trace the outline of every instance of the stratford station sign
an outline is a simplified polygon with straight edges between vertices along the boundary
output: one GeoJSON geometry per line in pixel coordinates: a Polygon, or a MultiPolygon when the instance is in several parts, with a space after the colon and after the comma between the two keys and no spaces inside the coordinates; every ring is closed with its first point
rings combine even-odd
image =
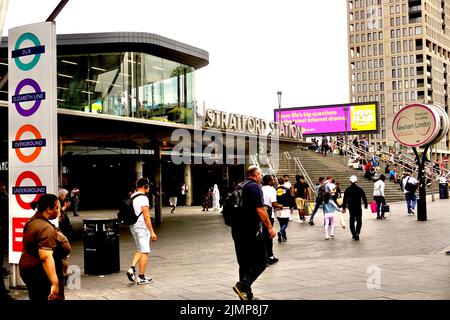
{"type": "Polygon", "coordinates": [[[272,121],[268,122],[267,120],[255,117],[226,112],[217,110],[207,109],[206,111],[204,128],[215,129],[224,131],[263,136],[284,138],[292,140],[302,141],[303,137],[302,128],[299,126],[290,122],[280,122],[272,121]]]}

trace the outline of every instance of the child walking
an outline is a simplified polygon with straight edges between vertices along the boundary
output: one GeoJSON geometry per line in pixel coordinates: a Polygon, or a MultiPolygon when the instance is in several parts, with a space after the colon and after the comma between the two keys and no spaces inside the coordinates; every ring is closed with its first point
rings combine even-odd
{"type": "Polygon", "coordinates": [[[325,193],[324,200],[322,206],[322,208],[324,213],[325,221],[325,240],[329,240],[330,236],[333,240],[335,238],[334,233],[336,221],[335,214],[336,211],[339,211],[339,208],[331,198],[331,197],[330,193],[325,193]],[[328,232],[330,229],[330,233],[328,232]]]}

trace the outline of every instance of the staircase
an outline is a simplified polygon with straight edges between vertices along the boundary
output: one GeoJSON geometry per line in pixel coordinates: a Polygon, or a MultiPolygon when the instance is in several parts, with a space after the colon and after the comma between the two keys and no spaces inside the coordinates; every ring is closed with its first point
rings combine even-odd
{"type": "MultiPolygon", "coordinates": [[[[306,151],[300,149],[297,145],[291,144],[282,144],[280,147],[280,155],[278,163],[275,163],[275,168],[278,168],[277,175],[281,176],[288,173],[291,184],[295,184],[295,175],[301,174],[293,158],[298,157],[313,182],[318,183],[319,177],[323,177],[332,176],[340,185],[342,192],[350,185],[349,178],[352,175],[356,175],[358,179],[357,184],[363,188],[366,194],[369,204],[373,199],[373,182],[366,179],[363,172],[350,167],[346,168],[343,156],[328,153],[325,158],[319,153],[314,152],[310,150],[306,151]],[[284,152],[288,152],[292,158],[291,160],[286,159],[284,152]]],[[[385,194],[387,203],[392,202],[396,202],[404,200],[404,195],[398,184],[385,180],[386,185],[385,194]]],[[[379,174],[384,173],[379,171],[379,174]]]]}

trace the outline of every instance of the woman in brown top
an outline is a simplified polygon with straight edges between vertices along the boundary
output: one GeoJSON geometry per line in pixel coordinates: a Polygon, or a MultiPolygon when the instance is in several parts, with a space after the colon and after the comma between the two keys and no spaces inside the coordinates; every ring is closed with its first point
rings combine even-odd
{"type": "Polygon", "coordinates": [[[20,275],[27,287],[30,300],[64,300],[64,289],[65,279],[68,265],[67,258],[70,253],[71,247],[66,237],[49,221],[57,218],[60,213],[60,203],[57,197],[52,194],[46,194],[41,196],[37,202],[31,203],[36,212],[24,226],[23,241],[23,249],[19,264],[20,275]]]}

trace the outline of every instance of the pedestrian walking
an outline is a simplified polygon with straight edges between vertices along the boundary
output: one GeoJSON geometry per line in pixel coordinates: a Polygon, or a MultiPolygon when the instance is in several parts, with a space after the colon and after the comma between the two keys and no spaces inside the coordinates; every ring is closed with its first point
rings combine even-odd
{"type": "Polygon", "coordinates": [[[69,240],[73,240],[73,227],[71,223],[70,219],[68,215],[68,209],[69,209],[71,205],[71,201],[67,198],[68,192],[68,190],[64,189],[60,189],[58,192],[58,198],[60,202],[60,212],[61,210],[59,217],[59,227],[61,231],[69,240]]]}
{"type": "Polygon", "coordinates": [[[287,235],[286,230],[288,226],[291,215],[291,209],[293,205],[294,200],[291,194],[291,190],[284,185],[282,185],[283,180],[281,177],[279,180],[279,185],[276,190],[277,194],[277,203],[283,207],[276,211],[276,216],[278,221],[280,225],[280,230],[277,235],[278,235],[278,241],[279,243],[287,241],[287,235]]]}
{"type": "Polygon", "coordinates": [[[319,179],[319,183],[316,186],[317,195],[316,197],[315,206],[310,218],[309,224],[314,226],[314,222],[313,222],[315,215],[322,204],[324,199],[325,190],[324,189],[325,178],[324,177],[320,177],[319,179]]]}
{"type": "Polygon", "coordinates": [[[408,215],[415,215],[414,211],[416,206],[417,199],[416,195],[416,191],[419,183],[418,180],[411,176],[411,172],[409,171],[405,171],[405,176],[402,180],[402,189],[403,189],[406,201],[408,215]]]}
{"type": "Polygon", "coordinates": [[[385,175],[381,174],[379,180],[377,180],[374,184],[374,191],[373,195],[375,200],[377,204],[377,219],[385,219],[385,213],[383,207],[386,203],[385,198],[385,182],[386,178],[385,175]]]}
{"type": "Polygon", "coordinates": [[[169,193],[168,191],[169,199],[169,204],[171,208],[171,213],[174,214],[175,212],[178,200],[178,192],[177,183],[174,181],[171,182],[169,186],[169,193]]]}
{"type": "Polygon", "coordinates": [[[321,152],[324,157],[326,157],[327,153],[328,149],[329,151],[328,139],[324,136],[322,136],[321,148],[321,152]]]}
{"type": "Polygon", "coordinates": [[[299,215],[299,219],[295,222],[302,223],[306,222],[305,214],[305,203],[309,198],[309,194],[310,190],[309,186],[304,180],[304,176],[298,175],[296,177],[296,182],[294,186],[294,190],[296,207],[298,211],[299,215]]]}
{"type": "Polygon", "coordinates": [[[25,224],[23,231],[23,250],[19,262],[19,269],[20,275],[27,287],[29,297],[30,301],[65,300],[64,287],[67,276],[68,263],[67,258],[71,250],[69,239],[57,228],[49,221],[57,218],[60,213],[60,203],[57,196],[52,194],[44,194],[39,198],[37,202],[32,202],[31,206],[36,212],[25,224]]]}
{"type": "Polygon", "coordinates": [[[189,190],[188,186],[187,186],[184,182],[181,187],[180,193],[181,195],[181,204],[182,206],[186,206],[187,205],[186,200],[187,202],[187,194],[189,190]]]}
{"type": "Polygon", "coordinates": [[[362,226],[362,213],[361,202],[363,202],[365,210],[368,208],[368,204],[366,195],[364,191],[361,187],[356,184],[357,178],[354,174],[350,178],[351,185],[344,190],[344,195],[342,208],[342,212],[345,213],[347,208],[349,209],[350,221],[350,230],[352,234],[353,239],[357,241],[359,240],[359,237],[362,226]]]}
{"type": "Polygon", "coordinates": [[[220,207],[220,192],[218,188],[217,184],[214,184],[213,188],[212,197],[212,206],[214,211],[219,211],[220,207]]]}
{"type": "Polygon", "coordinates": [[[322,206],[322,207],[324,214],[325,239],[325,240],[329,240],[330,236],[333,240],[335,237],[334,233],[336,222],[335,211],[339,212],[339,208],[331,198],[331,194],[327,192],[324,196],[324,200],[322,206]]]}
{"type": "Polygon", "coordinates": [[[202,211],[209,211],[209,208],[213,207],[212,206],[212,192],[211,188],[208,188],[204,189],[202,197],[202,211]]]}
{"type": "Polygon", "coordinates": [[[136,247],[136,251],[132,260],[131,267],[128,269],[127,274],[128,280],[139,285],[151,283],[152,279],[145,276],[150,252],[151,252],[150,243],[158,240],[153,228],[150,217],[149,206],[149,200],[147,196],[150,190],[150,181],[146,178],[141,178],[136,182],[137,190],[131,197],[134,198],[132,202],[135,214],[138,218],[135,224],[130,225],[130,231],[135,241],[136,247]],[[136,266],[139,262],[139,274],[136,278],[136,266]]]}
{"type": "MultiPolygon", "coordinates": [[[[264,203],[270,222],[273,228],[275,214],[275,210],[283,207],[277,203],[277,193],[274,187],[275,182],[271,175],[265,175],[263,178],[263,184],[262,188],[264,203]]],[[[279,261],[274,255],[273,250],[273,240],[270,236],[269,231],[263,224],[263,233],[268,261],[269,264],[273,264],[279,261]]]]}
{"type": "Polygon", "coordinates": [[[262,224],[267,228],[271,238],[275,237],[276,234],[271,224],[266,210],[264,204],[263,195],[260,184],[262,174],[260,169],[255,166],[248,167],[246,183],[243,187],[242,192],[243,209],[238,222],[233,224],[232,229],[232,236],[234,241],[237,260],[239,267],[239,280],[233,288],[234,292],[238,295],[241,300],[253,300],[254,296],[251,287],[254,282],[262,273],[265,269],[268,263],[262,231],[262,224]]]}
{"type": "Polygon", "coordinates": [[[78,213],[78,207],[80,199],[80,190],[75,186],[71,191],[70,196],[71,206],[72,204],[73,216],[75,217],[79,216],[78,213]]]}

